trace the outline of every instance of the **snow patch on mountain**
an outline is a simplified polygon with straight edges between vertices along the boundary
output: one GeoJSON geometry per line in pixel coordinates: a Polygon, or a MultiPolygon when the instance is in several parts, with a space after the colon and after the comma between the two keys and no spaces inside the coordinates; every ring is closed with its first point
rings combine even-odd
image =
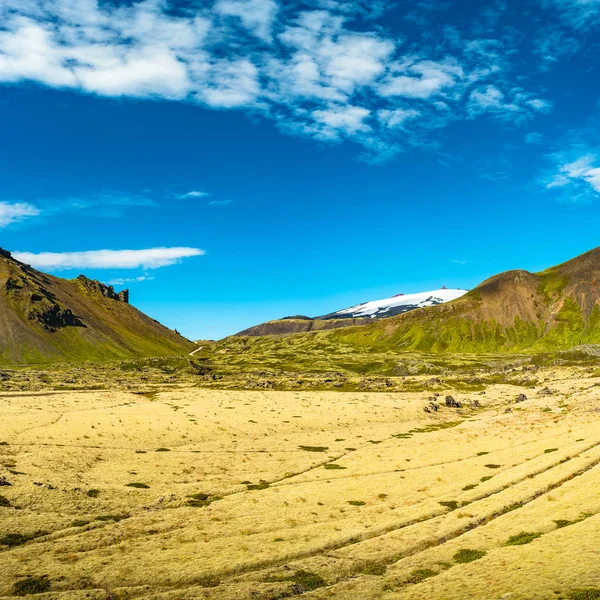
{"type": "Polygon", "coordinates": [[[328,319],[353,318],[367,317],[374,318],[384,318],[393,316],[416,309],[445,303],[459,298],[467,293],[467,290],[441,288],[443,289],[412,294],[402,294],[389,298],[362,303],[319,318],[328,319]]]}

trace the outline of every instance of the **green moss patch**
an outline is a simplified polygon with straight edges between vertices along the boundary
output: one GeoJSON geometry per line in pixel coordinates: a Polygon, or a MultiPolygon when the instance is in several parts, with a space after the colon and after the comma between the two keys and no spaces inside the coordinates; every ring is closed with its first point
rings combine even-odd
{"type": "Polygon", "coordinates": [[[413,571],[405,581],[404,584],[417,584],[422,582],[431,577],[432,577],[438,574],[430,569],[418,569],[413,571]]]}
{"type": "Polygon", "coordinates": [[[506,542],[506,546],[510,546],[523,545],[530,543],[536,539],[542,536],[542,533],[536,532],[520,532],[520,533],[510,537],[506,542]]]}
{"type": "Polygon", "coordinates": [[[486,552],[482,550],[464,549],[460,549],[453,557],[454,561],[458,563],[469,563],[477,560],[483,558],[486,554],[486,552]]]}
{"type": "Polygon", "coordinates": [[[318,574],[304,570],[298,570],[291,574],[270,576],[266,581],[271,582],[290,582],[294,584],[293,591],[296,594],[302,594],[323,587],[327,585],[326,581],[318,574]]]}
{"type": "Polygon", "coordinates": [[[440,501],[439,503],[440,505],[448,508],[452,511],[457,509],[460,505],[458,501],[440,501]]]}
{"type": "Polygon", "coordinates": [[[568,594],[568,600],[600,600],[600,588],[585,588],[571,591],[568,594]]]}
{"type": "Polygon", "coordinates": [[[24,596],[44,593],[50,591],[51,584],[48,576],[45,575],[40,577],[27,577],[16,582],[13,587],[13,595],[18,596],[24,596]]]}

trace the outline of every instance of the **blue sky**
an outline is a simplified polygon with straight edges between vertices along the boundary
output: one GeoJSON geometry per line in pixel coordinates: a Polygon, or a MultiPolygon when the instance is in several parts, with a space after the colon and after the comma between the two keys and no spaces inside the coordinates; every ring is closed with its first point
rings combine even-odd
{"type": "Polygon", "coordinates": [[[492,274],[511,268],[542,269],[599,245],[600,147],[600,0],[435,1],[218,0],[214,1],[0,0],[0,244],[35,266],[67,278],[81,273],[131,290],[132,304],[194,339],[222,337],[258,322],[291,314],[321,314],[376,297],[447,287],[470,288],[492,274]]]}

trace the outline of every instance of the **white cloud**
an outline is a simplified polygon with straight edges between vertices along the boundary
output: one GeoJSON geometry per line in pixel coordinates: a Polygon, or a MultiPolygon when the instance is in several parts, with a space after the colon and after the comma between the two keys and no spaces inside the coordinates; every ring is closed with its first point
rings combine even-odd
{"type": "Polygon", "coordinates": [[[546,113],[550,111],[552,107],[552,103],[548,101],[543,99],[534,98],[524,99],[524,103],[530,107],[535,111],[546,113]]]}
{"type": "Polygon", "coordinates": [[[498,119],[518,124],[531,119],[535,113],[545,113],[550,110],[551,104],[544,100],[536,98],[519,88],[514,88],[505,92],[493,85],[489,85],[472,90],[466,107],[469,114],[472,118],[488,113],[498,119]]]}
{"type": "Polygon", "coordinates": [[[93,67],[85,66],[75,68],[74,73],[79,83],[86,91],[106,96],[150,97],[155,96],[174,100],[183,99],[191,92],[191,85],[185,65],[172,51],[166,48],[154,48],[143,47],[115,56],[108,56],[96,61],[93,67]]]}
{"type": "Polygon", "coordinates": [[[208,0],[177,7],[173,0],[136,0],[124,3],[85,0],[0,0],[0,83],[33,82],[47,86],[103,96],[160,99],[194,103],[213,109],[242,109],[274,120],[283,131],[335,142],[350,139],[363,145],[369,156],[377,152],[388,158],[408,145],[425,146],[424,137],[449,123],[482,114],[506,120],[518,112],[522,121],[550,108],[548,102],[515,86],[509,75],[511,55],[508,37],[468,39],[458,32],[441,34],[433,46],[430,42],[431,31],[423,32],[423,40],[407,43],[401,33],[392,34],[369,20],[382,14],[389,2],[322,0],[286,2],[279,0],[208,0]]]}
{"type": "Polygon", "coordinates": [[[265,41],[270,41],[271,37],[272,26],[279,8],[277,4],[274,0],[220,0],[214,5],[214,10],[222,15],[229,16],[238,17],[246,28],[251,31],[258,37],[265,41]]]}
{"type": "Polygon", "coordinates": [[[378,113],[379,120],[384,123],[387,127],[392,129],[401,127],[408,121],[419,117],[420,115],[419,111],[412,109],[405,110],[401,109],[390,110],[386,109],[382,109],[378,113]]]}
{"type": "Polygon", "coordinates": [[[437,62],[426,60],[414,60],[410,59],[392,66],[390,75],[381,85],[380,92],[384,97],[399,96],[410,98],[427,99],[457,85],[462,80],[466,77],[462,67],[452,60],[448,60],[444,62],[437,62]]]}
{"type": "Polygon", "coordinates": [[[494,86],[490,85],[481,89],[477,89],[472,92],[469,99],[470,110],[472,114],[479,114],[491,110],[509,110],[514,111],[519,109],[514,105],[507,104],[505,98],[505,94],[494,86]]]}
{"type": "Polygon", "coordinates": [[[600,193],[600,166],[595,166],[600,164],[596,155],[592,154],[587,154],[573,161],[561,165],[557,174],[547,183],[546,188],[549,189],[566,186],[570,184],[584,183],[586,186],[590,186],[595,193],[600,193]]]}
{"type": "Polygon", "coordinates": [[[338,138],[340,134],[344,133],[350,136],[359,132],[365,132],[370,131],[370,127],[365,121],[370,115],[370,110],[363,107],[353,106],[338,106],[332,105],[329,109],[313,111],[312,116],[317,123],[314,133],[325,139],[334,139],[338,138]]]}
{"type": "Polygon", "coordinates": [[[13,223],[21,221],[29,217],[38,216],[41,212],[39,209],[32,205],[27,203],[18,203],[0,202],[0,228],[4,228],[13,223]]]}
{"type": "Polygon", "coordinates": [[[175,264],[184,258],[204,255],[204,251],[196,248],[182,247],[167,248],[161,247],[141,250],[107,250],[55,253],[51,252],[44,252],[38,254],[26,252],[13,252],[13,256],[20,261],[40,269],[56,270],[67,269],[133,269],[137,268],[154,269],[175,264]]]}
{"type": "Polygon", "coordinates": [[[210,196],[207,192],[195,190],[186,193],[178,196],[179,199],[196,198],[200,198],[210,196]]]}
{"type": "Polygon", "coordinates": [[[117,278],[104,282],[108,285],[113,285],[120,286],[125,285],[131,283],[139,283],[145,281],[149,281],[154,280],[154,277],[150,277],[145,275],[131,278],[117,278]]]}
{"type": "Polygon", "coordinates": [[[212,64],[208,72],[209,76],[205,87],[196,92],[196,97],[211,107],[216,108],[234,108],[246,106],[250,106],[255,103],[261,91],[258,79],[259,74],[258,69],[249,59],[243,58],[235,60],[219,60],[212,64]]]}

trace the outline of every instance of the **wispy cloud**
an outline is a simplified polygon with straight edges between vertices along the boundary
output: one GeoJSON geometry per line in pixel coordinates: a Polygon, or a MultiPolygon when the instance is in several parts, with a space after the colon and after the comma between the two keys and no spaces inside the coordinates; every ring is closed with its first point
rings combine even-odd
{"type": "Polygon", "coordinates": [[[208,202],[208,205],[213,206],[225,206],[231,204],[232,204],[233,200],[213,200],[208,202]]]}
{"type": "Polygon", "coordinates": [[[215,12],[224,16],[238,18],[243,26],[257,37],[266,42],[271,42],[272,30],[276,15],[279,9],[278,3],[273,0],[218,0],[214,6],[215,12]]]}
{"type": "Polygon", "coordinates": [[[114,285],[119,286],[126,285],[132,283],[139,283],[145,281],[150,281],[154,280],[154,277],[143,275],[138,277],[128,278],[117,278],[109,280],[105,282],[108,285],[114,285]]]}
{"type": "Polygon", "coordinates": [[[467,107],[468,113],[472,118],[486,113],[504,121],[519,123],[530,120],[535,113],[545,113],[551,109],[551,103],[535,97],[519,88],[513,89],[505,93],[493,84],[473,90],[470,95],[467,107]]]}
{"type": "Polygon", "coordinates": [[[543,0],[544,5],[560,13],[562,17],[576,29],[590,29],[600,24],[600,0],[543,0]]]}
{"type": "Polygon", "coordinates": [[[55,253],[51,252],[43,252],[38,254],[27,252],[13,252],[13,256],[20,261],[41,269],[57,270],[66,269],[154,269],[172,265],[178,263],[184,258],[204,255],[205,251],[197,248],[181,247],[168,248],[161,247],[141,250],[105,250],[55,253]]]}
{"type": "Polygon", "coordinates": [[[7,227],[13,223],[22,221],[30,217],[38,216],[41,212],[37,207],[27,203],[18,203],[0,202],[0,228],[7,227]]]}
{"type": "Polygon", "coordinates": [[[216,109],[242,109],[274,120],[284,132],[334,142],[349,139],[363,145],[365,158],[390,158],[408,146],[422,146],[433,131],[458,120],[485,114],[508,122],[516,113],[519,124],[550,108],[548,103],[533,91],[519,89],[511,74],[507,37],[493,39],[490,33],[495,17],[481,30],[485,37],[469,39],[450,29],[433,44],[407,45],[401,33],[390,34],[370,20],[381,15],[391,4],[384,2],[321,0],[283,2],[274,0],[218,0],[182,10],[167,0],[145,0],[123,3],[59,0],[3,0],[0,4],[0,83],[12,84],[24,81],[101,96],[161,99],[189,102],[216,109]]]}
{"type": "Polygon", "coordinates": [[[75,196],[58,199],[40,199],[39,202],[44,208],[44,213],[50,216],[55,214],[68,213],[75,211],[83,212],[97,216],[111,218],[119,218],[123,213],[124,209],[131,207],[158,207],[157,203],[153,200],[144,195],[126,193],[115,191],[111,191],[88,195],[75,196]]]}
{"type": "Polygon", "coordinates": [[[186,193],[182,194],[178,196],[179,199],[198,198],[208,197],[209,195],[207,192],[195,190],[193,190],[186,193]]]}
{"type": "Polygon", "coordinates": [[[538,132],[531,132],[527,134],[526,135],[524,139],[525,143],[534,145],[538,145],[542,143],[544,138],[542,134],[538,132]]]}
{"type": "Polygon", "coordinates": [[[541,71],[548,71],[563,57],[572,55],[581,50],[583,40],[578,40],[575,36],[575,32],[561,23],[545,23],[538,31],[532,40],[534,53],[540,62],[538,66],[541,71]]]}
{"type": "Polygon", "coordinates": [[[561,197],[563,201],[578,203],[591,201],[600,195],[600,161],[598,155],[589,152],[577,158],[566,162],[564,156],[555,154],[554,159],[558,164],[558,169],[546,183],[546,189],[550,190],[557,189],[562,192],[561,197]]]}

